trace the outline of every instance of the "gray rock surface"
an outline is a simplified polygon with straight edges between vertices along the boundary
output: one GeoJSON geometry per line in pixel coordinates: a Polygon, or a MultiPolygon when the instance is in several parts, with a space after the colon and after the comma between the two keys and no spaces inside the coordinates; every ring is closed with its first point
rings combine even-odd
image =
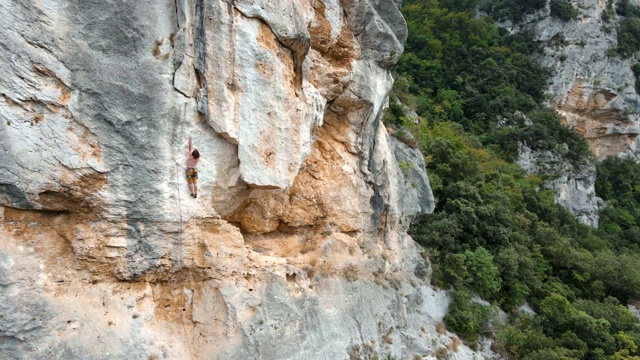
{"type": "Polygon", "coordinates": [[[435,207],[435,200],[432,193],[426,173],[421,170],[425,168],[424,158],[420,150],[408,146],[394,137],[391,137],[391,143],[394,150],[394,154],[399,166],[400,172],[398,178],[404,179],[405,192],[400,201],[408,206],[402,212],[406,214],[418,214],[422,215],[432,213],[435,207]],[[417,204],[419,208],[411,208],[416,206],[417,204]]]}
{"type": "MultiPolygon", "coordinates": [[[[551,106],[555,108],[562,117],[564,123],[585,137],[597,158],[602,159],[608,156],[638,157],[640,126],[640,97],[635,90],[635,76],[631,68],[637,62],[636,57],[610,56],[617,48],[616,28],[620,19],[617,15],[605,22],[603,15],[606,9],[607,1],[594,0],[570,1],[579,14],[576,20],[565,21],[551,16],[549,6],[537,13],[529,15],[519,24],[509,23],[501,24],[512,32],[527,30],[533,31],[537,39],[543,43],[543,52],[537,56],[540,63],[551,69],[553,74],[548,90],[551,106]]],[[[583,223],[596,227],[598,223],[598,209],[603,203],[595,196],[594,187],[596,173],[593,164],[583,164],[579,169],[547,152],[533,152],[525,148],[520,153],[519,163],[529,172],[539,172],[550,177],[545,186],[553,189],[556,195],[556,201],[572,213],[583,223]]]]}
{"type": "Polygon", "coordinates": [[[631,312],[637,316],[640,321],[640,308],[637,307],[632,305],[627,305],[627,307],[631,312]]]}
{"type": "Polygon", "coordinates": [[[353,31],[356,36],[361,36],[361,41],[364,58],[375,61],[384,68],[388,68],[396,62],[402,54],[408,33],[405,20],[402,16],[398,7],[393,1],[379,0],[345,0],[341,2],[345,10],[347,20],[353,31]]]}
{"type": "Polygon", "coordinates": [[[522,24],[504,24],[512,31],[533,30],[537,38],[545,44],[544,51],[539,57],[540,62],[553,71],[553,78],[549,86],[550,104],[558,110],[567,125],[573,127],[588,140],[595,155],[599,158],[620,155],[637,157],[639,128],[640,98],[635,89],[635,76],[631,68],[638,60],[630,54],[625,58],[610,55],[617,48],[616,28],[620,18],[616,15],[607,22],[603,18],[603,13],[606,9],[607,2],[598,0],[571,1],[579,13],[577,20],[566,21],[550,16],[548,5],[546,10],[531,16],[522,24]]]}
{"type": "MultiPolygon", "coordinates": [[[[429,269],[406,230],[413,217],[433,210],[433,199],[420,155],[389,137],[379,120],[392,82],[387,68],[399,58],[407,31],[395,1],[273,1],[225,0],[36,2],[11,0],[0,3],[4,18],[0,25],[0,306],[0,351],[9,358],[98,359],[249,359],[305,359],[430,356],[453,342],[453,334],[435,331],[448,303],[445,295],[428,287],[429,269]],[[189,135],[200,152],[198,199],[188,198],[184,166],[189,135]]],[[[477,355],[465,346],[448,351],[452,358],[467,359],[477,355]]]]}
{"type": "Polygon", "coordinates": [[[595,195],[596,169],[592,162],[574,164],[549,151],[543,150],[533,150],[521,144],[517,162],[527,173],[545,177],[544,186],[554,191],[556,202],[575,216],[579,222],[597,228],[599,219],[598,211],[603,205],[603,200],[595,195]]]}
{"type": "Polygon", "coordinates": [[[254,282],[255,278],[236,282],[211,280],[199,283],[173,284],[87,284],[60,274],[47,274],[21,259],[34,249],[7,248],[3,245],[3,267],[19,286],[22,280],[38,278],[29,289],[22,289],[21,298],[7,297],[0,308],[0,315],[12,321],[12,328],[2,327],[0,346],[3,355],[11,359],[34,358],[73,359],[126,359],[135,358],[188,359],[192,356],[220,359],[287,359],[368,358],[385,354],[402,359],[411,359],[418,354],[430,359],[437,349],[444,348],[452,359],[481,359],[492,352],[477,353],[462,345],[457,351],[448,350],[456,340],[453,334],[436,332],[434,325],[442,321],[449,301],[446,295],[427,286],[414,286],[399,279],[371,281],[362,279],[330,278],[312,282],[309,278],[285,276],[276,272],[267,274],[264,281],[254,282]],[[186,310],[182,316],[182,307],[173,308],[181,296],[185,298],[186,310]],[[182,320],[188,325],[183,329],[182,320]]]}

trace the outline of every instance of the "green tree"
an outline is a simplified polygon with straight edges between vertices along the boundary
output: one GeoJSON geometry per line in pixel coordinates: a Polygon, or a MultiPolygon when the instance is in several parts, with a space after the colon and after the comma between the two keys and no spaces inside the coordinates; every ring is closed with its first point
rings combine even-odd
{"type": "Polygon", "coordinates": [[[635,16],[625,17],[620,23],[617,34],[618,44],[617,52],[625,58],[630,57],[636,52],[640,51],[640,18],[635,16]]]}
{"type": "Polygon", "coordinates": [[[588,345],[589,349],[602,349],[605,354],[613,354],[615,350],[615,341],[613,336],[610,332],[610,325],[608,321],[604,319],[595,319],[583,311],[575,309],[567,299],[560,295],[556,294],[552,294],[541,302],[539,306],[539,310],[542,324],[550,336],[558,337],[567,332],[573,333],[588,345]]]}
{"type": "Polygon", "coordinates": [[[550,0],[550,14],[563,20],[568,21],[576,18],[578,14],[578,10],[567,0],[550,0]]]}
{"type": "Polygon", "coordinates": [[[488,0],[484,2],[483,10],[493,15],[498,20],[503,20],[510,19],[508,20],[518,21],[522,20],[525,15],[543,9],[546,4],[546,0],[532,0],[528,1],[508,0],[488,0]]]}
{"type": "Polygon", "coordinates": [[[466,267],[471,275],[471,282],[470,287],[478,293],[482,298],[489,299],[494,299],[501,286],[501,280],[499,271],[497,266],[494,264],[493,257],[486,249],[480,246],[473,251],[468,250],[463,254],[466,258],[466,267]]]}
{"type": "Polygon", "coordinates": [[[451,302],[449,305],[449,310],[444,320],[448,328],[454,331],[464,339],[470,342],[476,342],[481,332],[488,329],[490,320],[495,316],[495,311],[490,306],[477,303],[472,301],[469,293],[463,290],[459,290],[453,293],[451,302]]]}

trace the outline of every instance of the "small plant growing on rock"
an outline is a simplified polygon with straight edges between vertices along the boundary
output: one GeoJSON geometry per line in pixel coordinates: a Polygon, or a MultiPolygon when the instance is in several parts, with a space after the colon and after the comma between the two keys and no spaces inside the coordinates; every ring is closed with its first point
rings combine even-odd
{"type": "Polygon", "coordinates": [[[447,349],[443,347],[440,347],[442,348],[438,348],[434,353],[434,356],[439,360],[449,360],[449,354],[447,349]]]}
{"type": "Polygon", "coordinates": [[[153,50],[153,54],[155,58],[161,54],[160,46],[163,44],[164,40],[165,39],[159,39],[155,41],[155,46],[153,50]]]}
{"type": "Polygon", "coordinates": [[[395,133],[396,138],[402,142],[406,145],[412,148],[417,148],[418,146],[418,142],[413,136],[408,129],[404,127],[400,127],[395,133]]]}
{"type": "Polygon", "coordinates": [[[405,161],[400,161],[398,164],[400,169],[405,177],[408,176],[410,170],[414,168],[414,163],[405,161]]]}
{"type": "Polygon", "coordinates": [[[357,281],[359,278],[357,270],[357,267],[353,264],[348,264],[343,270],[343,275],[348,281],[353,282],[357,281]]]}
{"type": "Polygon", "coordinates": [[[551,0],[550,5],[550,12],[551,16],[554,16],[562,20],[567,21],[574,19],[576,19],[578,14],[578,10],[567,0],[551,0]]]}
{"type": "Polygon", "coordinates": [[[461,340],[457,337],[453,336],[449,338],[452,340],[451,343],[446,347],[449,349],[455,352],[457,352],[461,343],[461,340]]]}
{"type": "MultiPolygon", "coordinates": [[[[394,328],[392,327],[387,330],[386,334],[382,335],[382,339],[385,343],[389,344],[393,344],[393,340],[392,335],[394,331],[394,328]]],[[[378,324],[379,328],[381,326],[381,322],[379,322],[378,324]]]]}

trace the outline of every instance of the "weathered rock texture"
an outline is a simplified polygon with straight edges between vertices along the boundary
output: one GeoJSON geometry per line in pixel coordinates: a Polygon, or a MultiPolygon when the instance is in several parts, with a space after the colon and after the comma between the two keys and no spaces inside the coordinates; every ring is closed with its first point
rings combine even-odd
{"type": "Polygon", "coordinates": [[[566,21],[550,16],[548,5],[545,10],[531,16],[521,25],[506,24],[511,30],[516,31],[525,29],[534,31],[538,39],[545,43],[544,52],[540,57],[541,62],[553,70],[553,81],[550,85],[551,105],[558,110],[567,125],[573,127],[587,139],[595,155],[600,158],[622,154],[635,157],[640,149],[637,139],[639,133],[640,111],[640,99],[635,89],[635,76],[631,68],[637,61],[629,54],[629,59],[622,59],[617,56],[610,56],[617,46],[616,33],[617,17],[605,22],[603,16],[608,2],[601,0],[570,1],[580,11],[577,20],[566,21]]]}
{"type": "Polygon", "coordinates": [[[428,287],[429,269],[406,230],[413,216],[431,212],[434,204],[420,153],[390,138],[379,122],[392,81],[388,69],[400,56],[407,31],[395,1],[387,0],[309,0],[45,1],[8,0],[0,3],[4,17],[0,24],[0,327],[0,352],[3,358],[108,359],[287,359],[368,358],[376,354],[411,358],[449,345],[452,358],[470,358],[472,353],[444,331],[435,329],[447,306],[446,297],[428,287]],[[189,135],[201,153],[198,200],[188,197],[184,168],[189,135]]]}
{"type": "MultiPolygon", "coordinates": [[[[640,126],[640,98],[635,89],[636,78],[631,68],[637,61],[632,57],[625,59],[611,55],[617,46],[616,33],[617,17],[606,22],[603,17],[608,2],[601,0],[570,1],[579,13],[577,20],[564,21],[551,16],[548,4],[544,10],[526,17],[522,23],[515,24],[509,23],[502,24],[511,31],[532,30],[538,39],[544,43],[543,53],[538,56],[541,63],[553,71],[552,81],[549,85],[550,105],[558,111],[565,124],[584,136],[598,159],[603,159],[608,156],[618,156],[638,158],[640,126]]],[[[526,170],[550,175],[552,179],[545,184],[556,192],[556,200],[585,224],[597,226],[600,201],[594,194],[595,170],[593,164],[572,165],[547,152],[532,152],[527,148],[521,150],[519,162],[526,170]]]]}
{"type": "Polygon", "coordinates": [[[549,151],[543,150],[533,150],[521,144],[517,162],[527,173],[540,175],[547,179],[543,184],[554,191],[556,202],[575,216],[579,222],[597,228],[599,221],[598,211],[603,205],[602,199],[596,196],[595,190],[596,172],[595,166],[589,161],[575,164],[549,151]]]}

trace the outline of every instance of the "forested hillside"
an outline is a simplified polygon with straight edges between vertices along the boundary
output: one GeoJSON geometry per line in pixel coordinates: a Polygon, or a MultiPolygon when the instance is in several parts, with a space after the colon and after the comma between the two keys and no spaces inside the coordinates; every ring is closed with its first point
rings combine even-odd
{"type": "MultiPolygon", "coordinates": [[[[520,143],[534,149],[548,150],[578,166],[588,160],[594,161],[585,140],[575,132],[561,125],[559,116],[545,104],[545,86],[551,73],[530,58],[541,46],[527,33],[509,34],[496,25],[494,19],[519,21],[526,14],[542,9],[546,1],[480,0],[404,0],[402,10],[408,24],[409,36],[404,54],[395,68],[395,83],[385,121],[397,137],[423,151],[437,204],[434,213],[418,220],[412,227],[412,235],[425,249],[434,269],[433,285],[450,289],[453,299],[445,319],[447,327],[472,345],[483,335],[494,339],[494,349],[507,357],[521,359],[640,359],[640,322],[626,307],[640,302],[640,165],[614,157],[597,163],[598,173],[596,192],[606,203],[598,229],[579,224],[572,215],[555,203],[553,192],[544,189],[542,176],[526,175],[515,163],[520,143]],[[506,312],[508,319],[496,321],[499,310],[506,312]]],[[[620,24],[619,36],[634,34],[638,11],[622,0],[617,8],[620,24]]],[[[576,10],[567,0],[551,0],[551,15],[567,21],[576,16],[576,10]]],[[[620,40],[621,57],[637,50],[633,35],[620,40]]]]}

